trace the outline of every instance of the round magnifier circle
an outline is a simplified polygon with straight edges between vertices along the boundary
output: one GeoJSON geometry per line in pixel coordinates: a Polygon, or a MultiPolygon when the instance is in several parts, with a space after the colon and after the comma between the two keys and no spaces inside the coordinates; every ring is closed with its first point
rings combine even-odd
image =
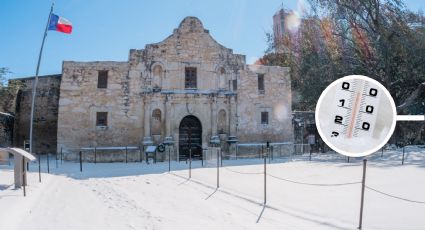
{"type": "Polygon", "coordinates": [[[369,155],[377,151],[387,143],[393,133],[395,128],[397,115],[394,101],[389,92],[384,86],[377,81],[368,77],[360,75],[351,75],[339,79],[330,84],[322,93],[316,106],[315,114],[315,118],[317,129],[322,139],[331,149],[343,155],[353,157],[360,157],[369,155]]]}

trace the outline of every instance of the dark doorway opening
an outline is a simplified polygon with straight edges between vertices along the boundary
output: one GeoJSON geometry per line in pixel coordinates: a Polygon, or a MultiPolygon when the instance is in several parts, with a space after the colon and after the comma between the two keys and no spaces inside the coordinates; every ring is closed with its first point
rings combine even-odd
{"type": "Polygon", "coordinates": [[[190,115],[183,118],[180,124],[179,129],[179,160],[185,160],[189,159],[190,151],[191,150],[192,159],[202,159],[202,127],[201,123],[197,117],[190,115]]]}

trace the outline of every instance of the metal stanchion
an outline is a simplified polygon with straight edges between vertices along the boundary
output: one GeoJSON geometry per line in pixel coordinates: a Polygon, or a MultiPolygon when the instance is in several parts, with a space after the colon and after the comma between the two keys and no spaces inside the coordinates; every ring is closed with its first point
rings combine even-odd
{"type": "Polygon", "coordinates": [[[128,149],[126,145],[125,150],[125,162],[128,163],[128,149]]]}
{"type": "Polygon", "coordinates": [[[220,155],[220,151],[217,147],[217,188],[219,188],[219,165],[220,155]]]}
{"type": "Polygon", "coordinates": [[[405,148],[403,145],[403,149],[402,160],[402,165],[404,165],[405,153],[405,148]]]}
{"type": "Polygon", "coordinates": [[[94,162],[96,165],[97,161],[97,147],[95,147],[94,150],[94,162]]]}
{"type": "Polygon", "coordinates": [[[47,153],[47,172],[50,173],[50,169],[49,158],[49,153],[47,153]]]}
{"type": "Polygon", "coordinates": [[[38,165],[39,177],[39,181],[41,184],[41,156],[39,152],[38,157],[38,165]]]}
{"type": "Polygon", "coordinates": [[[80,168],[80,172],[82,172],[82,153],[80,150],[79,154],[80,168]]]}
{"type": "Polygon", "coordinates": [[[220,154],[221,152],[220,157],[221,167],[223,167],[223,153],[220,148],[220,154]]]}
{"type": "Polygon", "coordinates": [[[63,151],[61,146],[60,159],[62,165],[63,162],[63,151]]]}
{"type": "Polygon", "coordinates": [[[24,198],[26,195],[26,180],[25,176],[26,178],[25,163],[25,157],[22,157],[22,171],[23,169],[22,178],[22,182],[23,188],[24,198]]]}
{"type": "Polygon", "coordinates": [[[266,191],[267,187],[266,189],[267,185],[266,187],[267,181],[266,182],[267,178],[266,163],[266,156],[264,156],[264,205],[266,204],[267,198],[267,189],[266,191]]]}
{"type": "Polygon", "coordinates": [[[169,157],[168,162],[168,170],[170,173],[171,168],[170,163],[171,165],[171,160],[170,147],[168,147],[168,159],[169,157]]]}
{"type": "Polygon", "coordinates": [[[367,159],[364,159],[363,162],[363,172],[362,183],[361,198],[360,211],[359,224],[358,229],[362,229],[363,214],[364,200],[365,183],[366,177],[366,169],[367,159]]]}
{"type": "Polygon", "coordinates": [[[189,153],[189,178],[191,178],[191,170],[192,156],[192,151],[190,146],[189,153]]]}
{"type": "Polygon", "coordinates": [[[139,160],[141,164],[142,162],[142,149],[139,145],[139,157],[140,159],[139,160]]]}

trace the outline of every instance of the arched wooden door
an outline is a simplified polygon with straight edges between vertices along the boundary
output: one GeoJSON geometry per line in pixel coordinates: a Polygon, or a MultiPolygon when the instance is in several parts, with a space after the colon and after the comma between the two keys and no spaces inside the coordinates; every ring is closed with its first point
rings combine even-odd
{"type": "Polygon", "coordinates": [[[197,117],[190,115],[183,118],[180,124],[179,129],[179,160],[184,160],[189,159],[190,150],[191,148],[192,159],[202,159],[202,127],[201,123],[197,117]]]}

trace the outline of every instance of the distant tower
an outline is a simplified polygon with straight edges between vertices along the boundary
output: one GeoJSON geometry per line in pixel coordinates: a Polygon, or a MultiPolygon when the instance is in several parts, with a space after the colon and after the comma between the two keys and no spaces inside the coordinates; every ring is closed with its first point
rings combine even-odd
{"type": "Polygon", "coordinates": [[[277,11],[273,16],[273,30],[276,52],[284,52],[285,50],[285,46],[284,48],[283,41],[284,37],[287,32],[287,30],[285,24],[285,19],[288,14],[283,8],[283,5],[282,8],[277,11]]]}

